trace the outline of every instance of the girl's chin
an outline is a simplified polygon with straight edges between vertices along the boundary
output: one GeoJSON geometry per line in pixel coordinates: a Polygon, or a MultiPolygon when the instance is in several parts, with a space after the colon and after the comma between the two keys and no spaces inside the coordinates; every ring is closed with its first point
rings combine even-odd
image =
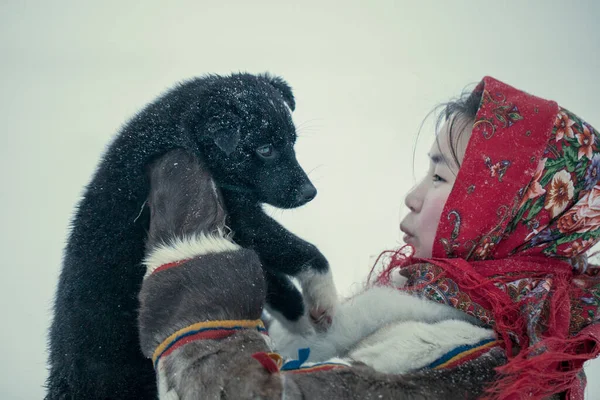
{"type": "Polygon", "coordinates": [[[429,251],[425,250],[425,251],[417,245],[411,243],[412,246],[414,247],[415,251],[413,256],[416,258],[431,258],[432,255],[430,249],[429,251]]]}
{"type": "Polygon", "coordinates": [[[403,242],[408,245],[411,245],[415,250],[414,255],[412,256],[419,258],[429,258],[431,255],[431,251],[423,251],[423,250],[419,244],[417,238],[411,235],[406,234],[403,238],[403,242]]]}

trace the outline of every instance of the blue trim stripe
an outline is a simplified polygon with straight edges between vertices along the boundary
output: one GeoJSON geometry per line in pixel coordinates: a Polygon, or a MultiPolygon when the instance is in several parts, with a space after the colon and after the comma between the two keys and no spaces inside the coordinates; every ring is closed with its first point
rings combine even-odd
{"type": "Polygon", "coordinates": [[[447,362],[458,355],[462,353],[476,348],[482,346],[491,342],[496,341],[496,339],[485,339],[473,345],[462,345],[455,348],[425,367],[425,369],[432,369],[447,362]]]}

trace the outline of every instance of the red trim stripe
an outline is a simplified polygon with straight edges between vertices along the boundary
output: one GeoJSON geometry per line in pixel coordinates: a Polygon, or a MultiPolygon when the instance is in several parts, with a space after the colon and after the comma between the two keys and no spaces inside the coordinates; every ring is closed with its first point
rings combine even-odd
{"type": "Polygon", "coordinates": [[[161,265],[152,272],[152,274],[174,267],[178,266],[190,260],[191,259],[185,259],[183,260],[177,261],[161,265]]]}
{"type": "Polygon", "coordinates": [[[325,371],[342,368],[347,368],[347,366],[338,364],[332,365],[333,364],[330,364],[326,365],[318,365],[314,366],[292,370],[281,371],[284,373],[289,373],[293,374],[302,373],[310,373],[320,371],[325,371]]]}
{"type": "Polygon", "coordinates": [[[232,335],[238,331],[235,330],[212,330],[208,331],[200,332],[196,334],[188,336],[179,340],[168,349],[159,356],[164,357],[168,355],[178,348],[188,343],[198,340],[202,340],[221,339],[232,335]]]}
{"type": "Polygon", "coordinates": [[[280,372],[279,371],[279,367],[275,361],[265,352],[254,353],[252,356],[255,359],[271,374],[280,372]]]}
{"type": "Polygon", "coordinates": [[[458,359],[451,360],[445,364],[433,369],[449,369],[454,368],[462,364],[480,357],[484,354],[489,352],[495,348],[501,348],[498,346],[489,346],[484,348],[474,351],[469,354],[462,357],[454,357],[458,359]]]}

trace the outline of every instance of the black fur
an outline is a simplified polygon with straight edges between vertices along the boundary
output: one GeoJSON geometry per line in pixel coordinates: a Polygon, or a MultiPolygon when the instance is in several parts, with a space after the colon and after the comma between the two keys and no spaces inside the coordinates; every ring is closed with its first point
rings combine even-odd
{"type": "Polygon", "coordinates": [[[235,241],[242,246],[255,249],[266,267],[266,277],[268,285],[267,302],[270,306],[283,314],[287,319],[296,320],[304,313],[304,308],[301,295],[286,275],[297,275],[309,262],[313,269],[322,272],[327,271],[329,267],[326,259],[315,246],[299,238],[284,228],[263,212],[259,204],[234,195],[224,189],[224,198],[226,207],[231,219],[231,227],[235,233],[235,241]]]}
{"type": "Polygon", "coordinates": [[[151,362],[142,356],[138,340],[136,321],[139,291],[145,269],[140,265],[144,252],[144,243],[149,223],[147,210],[143,206],[150,186],[144,169],[156,158],[174,148],[185,148],[202,159],[222,190],[226,206],[231,214],[230,225],[236,233],[235,240],[256,250],[270,276],[268,297],[272,306],[292,320],[304,312],[300,294],[283,274],[294,274],[313,260],[313,268],[328,270],[327,261],[316,248],[294,236],[261,211],[260,202],[284,208],[297,207],[309,201],[317,193],[298,163],[293,150],[296,134],[287,106],[293,110],[295,106],[292,90],[282,79],[265,75],[236,74],[228,77],[212,76],[191,80],[176,87],[145,108],[124,126],[105,154],[77,209],[66,249],[55,301],[55,313],[50,333],[50,370],[47,399],[154,399],[156,394],[155,378],[151,362]],[[265,159],[256,154],[257,147],[273,145],[272,157],[265,159]]]}

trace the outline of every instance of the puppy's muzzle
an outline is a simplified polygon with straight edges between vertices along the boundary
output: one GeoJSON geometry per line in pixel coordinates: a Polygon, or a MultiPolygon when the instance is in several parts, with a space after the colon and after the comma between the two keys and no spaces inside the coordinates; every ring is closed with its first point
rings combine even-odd
{"type": "Polygon", "coordinates": [[[317,193],[317,189],[309,182],[305,184],[299,189],[299,191],[297,197],[297,202],[303,204],[310,202],[310,201],[316,197],[317,193]]]}

